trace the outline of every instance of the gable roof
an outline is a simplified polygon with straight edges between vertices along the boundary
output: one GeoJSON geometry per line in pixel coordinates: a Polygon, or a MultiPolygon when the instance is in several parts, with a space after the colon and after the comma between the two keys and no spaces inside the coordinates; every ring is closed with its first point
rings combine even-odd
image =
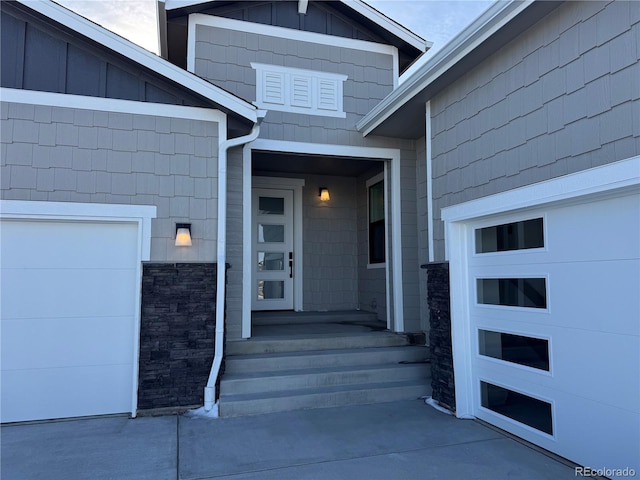
{"type": "Polygon", "coordinates": [[[372,134],[405,138],[418,138],[425,135],[425,103],[441,90],[481,62],[519,34],[558,6],[562,1],[509,0],[495,2],[440,50],[421,64],[412,66],[413,72],[402,79],[401,84],[385,98],[355,125],[365,135],[372,134]]]}
{"type": "MultiPolygon", "coordinates": [[[[426,51],[432,44],[432,42],[427,42],[419,36],[377,10],[361,0],[340,0],[340,3],[397,37],[400,40],[410,45],[421,52],[426,51]]],[[[173,10],[193,6],[215,3],[215,0],[164,0],[166,10],[173,10]]]]}
{"type": "Polygon", "coordinates": [[[257,108],[251,104],[185,70],[178,67],[141,47],[81,16],[51,1],[16,0],[21,4],[33,11],[68,28],[98,44],[119,54],[130,60],[179,85],[220,107],[228,113],[233,113],[240,117],[253,123],[257,122],[257,108]]]}

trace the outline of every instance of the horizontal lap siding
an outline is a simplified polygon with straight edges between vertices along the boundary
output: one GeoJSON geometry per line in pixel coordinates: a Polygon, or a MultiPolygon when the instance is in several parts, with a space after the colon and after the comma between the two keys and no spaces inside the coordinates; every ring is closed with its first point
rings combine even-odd
{"type": "Polygon", "coordinates": [[[441,93],[432,100],[434,228],[437,261],[444,258],[444,234],[440,214],[441,208],[638,155],[640,148],[640,2],[566,2],[441,93]]]}
{"type": "Polygon", "coordinates": [[[149,205],[157,205],[157,218],[152,220],[151,260],[156,261],[212,261],[215,257],[217,205],[217,171],[218,127],[216,123],[189,120],[2,102],[1,199],[149,205]],[[175,222],[191,222],[194,246],[186,249],[174,246],[175,222]]]}

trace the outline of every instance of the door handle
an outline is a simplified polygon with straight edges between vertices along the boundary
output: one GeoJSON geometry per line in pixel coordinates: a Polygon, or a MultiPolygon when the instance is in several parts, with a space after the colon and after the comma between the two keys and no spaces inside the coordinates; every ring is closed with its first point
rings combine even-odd
{"type": "Polygon", "coordinates": [[[293,278],[293,252],[289,252],[289,262],[290,274],[290,278],[293,278]]]}

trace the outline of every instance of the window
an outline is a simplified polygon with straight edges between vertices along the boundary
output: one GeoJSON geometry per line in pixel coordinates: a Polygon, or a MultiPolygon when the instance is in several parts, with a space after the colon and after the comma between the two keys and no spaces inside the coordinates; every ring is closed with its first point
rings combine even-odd
{"type": "Polygon", "coordinates": [[[477,304],[483,304],[535,308],[547,309],[546,278],[485,278],[483,279],[477,279],[477,304]]]}
{"type": "Polygon", "coordinates": [[[495,385],[482,381],[480,382],[481,406],[504,416],[512,419],[553,436],[552,413],[552,407],[550,403],[495,385]]]}
{"type": "Polygon", "coordinates": [[[383,173],[371,179],[367,182],[368,200],[368,221],[369,243],[369,264],[381,264],[385,263],[386,246],[385,243],[385,209],[384,186],[383,173]]]}
{"type": "Polygon", "coordinates": [[[487,253],[538,248],[544,247],[543,218],[534,219],[487,227],[475,230],[475,253],[487,253]]]}
{"type": "Polygon", "coordinates": [[[478,332],[479,348],[480,355],[486,356],[546,371],[550,371],[549,352],[549,344],[548,340],[501,332],[480,329],[478,332]]]}
{"type": "Polygon", "coordinates": [[[345,118],[346,114],[343,110],[343,83],[349,77],[345,75],[264,64],[251,63],[252,68],[256,71],[256,104],[260,107],[265,109],[313,115],[345,118]]]}

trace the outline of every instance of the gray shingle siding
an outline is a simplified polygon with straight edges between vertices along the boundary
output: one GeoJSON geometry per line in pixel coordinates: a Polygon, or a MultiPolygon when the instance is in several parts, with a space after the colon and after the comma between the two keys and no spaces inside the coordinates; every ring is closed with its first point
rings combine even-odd
{"type": "Polygon", "coordinates": [[[216,230],[209,227],[217,223],[217,163],[218,123],[183,119],[166,119],[143,115],[114,113],[3,102],[2,148],[1,199],[153,205],[157,206],[157,218],[152,221],[151,261],[215,261],[216,230]],[[194,244],[189,250],[174,247],[175,222],[191,221],[194,244]],[[193,152],[173,155],[163,152],[162,144],[179,145],[172,150],[193,152]],[[207,144],[201,151],[208,155],[200,156],[195,145],[200,142],[207,144]]]}
{"type": "Polygon", "coordinates": [[[550,14],[432,99],[434,229],[437,261],[444,259],[444,233],[439,211],[444,207],[637,155],[640,147],[640,2],[566,2],[550,14]]]}
{"type": "Polygon", "coordinates": [[[260,138],[305,142],[362,145],[369,143],[355,130],[355,123],[385,97],[393,89],[393,55],[285,39],[252,33],[233,31],[210,26],[198,25],[196,31],[195,73],[251,103],[256,100],[256,74],[249,64],[252,62],[348,75],[348,79],[344,83],[344,107],[346,118],[311,116],[293,113],[270,111],[262,125],[260,138]]]}

